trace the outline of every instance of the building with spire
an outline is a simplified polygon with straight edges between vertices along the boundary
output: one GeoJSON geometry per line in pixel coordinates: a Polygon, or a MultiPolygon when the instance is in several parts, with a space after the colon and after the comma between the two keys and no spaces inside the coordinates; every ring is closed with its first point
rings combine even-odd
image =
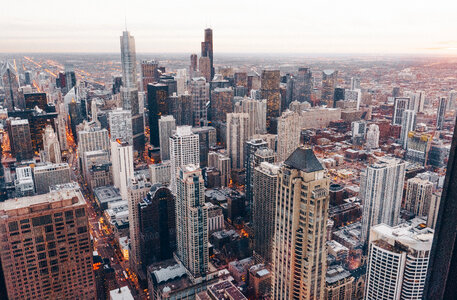
{"type": "Polygon", "coordinates": [[[24,109],[25,107],[24,99],[19,90],[19,78],[16,69],[9,61],[5,61],[3,65],[1,66],[0,70],[0,74],[2,83],[5,93],[5,97],[4,106],[10,111],[14,110],[15,108],[20,109],[24,109]]]}

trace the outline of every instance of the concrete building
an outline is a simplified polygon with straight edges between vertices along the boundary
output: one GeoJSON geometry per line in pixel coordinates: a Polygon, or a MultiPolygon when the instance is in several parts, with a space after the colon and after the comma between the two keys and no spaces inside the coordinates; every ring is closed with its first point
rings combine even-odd
{"type": "Polygon", "coordinates": [[[280,166],[278,165],[274,165],[268,162],[262,162],[259,166],[255,167],[253,177],[253,201],[252,214],[254,237],[254,256],[258,258],[268,264],[272,262],[272,255],[275,226],[276,202],[277,185],[280,166]]]}
{"type": "Polygon", "coordinates": [[[354,282],[354,278],[349,271],[346,270],[340,265],[328,267],[326,274],[326,280],[325,295],[324,299],[333,300],[352,300],[353,286],[354,282]]]}
{"type": "Polygon", "coordinates": [[[191,80],[189,84],[189,88],[191,96],[192,102],[193,126],[198,127],[207,125],[207,111],[209,103],[210,98],[209,97],[209,83],[202,77],[196,77],[191,80]]]}
{"type": "Polygon", "coordinates": [[[216,146],[217,142],[217,133],[215,128],[211,126],[203,126],[199,127],[192,127],[192,133],[199,135],[199,145],[200,161],[200,165],[202,168],[207,166],[208,153],[212,147],[216,146]]]}
{"type": "Polygon", "coordinates": [[[365,145],[367,149],[375,149],[379,148],[379,134],[380,136],[379,126],[375,124],[371,124],[368,129],[366,136],[366,143],[365,145]]]}
{"type": "Polygon", "coordinates": [[[180,168],[185,165],[192,164],[199,166],[200,162],[199,145],[199,135],[192,133],[191,126],[178,126],[174,135],[170,139],[170,150],[171,172],[171,187],[172,191],[176,196],[177,188],[176,183],[180,168]]]}
{"type": "Polygon", "coordinates": [[[171,179],[171,162],[172,161],[169,160],[165,161],[160,162],[162,163],[153,164],[149,165],[150,177],[152,185],[153,184],[160,183],[166,186],[170,185],[171,179]]]}
{"type": "Polygon", "coordinates": [[[328,195],[330,180],[325,170],[311,149],[297,148],[285,162],[278,175],[278,193],[276,202],[275,231],[273,243],[272,270],[273,275],[272,284],[272,299],[322,299],[325,289],[325,277],[327,261],[326,242],[329,200],[328,195]]]}
{"type": "Polygon", "coordinates": [[[231,174],[231,165],[230,158],[225,154],[218,152],[209,152],[208,155],[208,167],[211,168],[215,168],[220,171],[221,181],[221,187],[225,187],[229,186],[230,182],[231,174]]]}
{"type": "Polygon", "coordinates": [[[176,211],[177,254],[178,257],[193,278],[205,277],[208,271],[209,256],[208,249],[208,208],[205,204],[205,194],[204,182],[201,171],[198,166],[191,164],[180,167],[177,186],[176,211]]]}
{"type": "Polygon", "coordinates": [[[53,163],[57,163],[57,164],[62,162],[61,157],[61,150],[59,142],[57,136],[54,131],[52,127],[48,124],[45,129],[45,131],[43,135],[43,159],[44,157],[43,161],[53,163]]]}
{"type": "Polygon", "coordinates": [[[416,218],[408,222],[393,227],[385,224],[380,224],[372,227],[370,235],[366,290],[365,300],[391,299],[422,299],[422,295],[426,279],[429,259],[433,236],[433,230],[426,227],[424,220],[416,218]]]}
{"type": "Polygon", "coordinates": [[[402,145],[403,149],[407,149],[408,135],[410,131],[414,131],[416,126],[416,114],[414,110],[404,110],[403,113],[401,126],[400,143],[402,145]]]}
{"type": "Polygon", "coordinates": [[[254,165],[253,161],[254,159],[254,155],[258,149],[267,148],[267,143],[260,139],[253,139],[246,141],[245,146],[245,164],[244,168],[246,169],[246,178],[245,182],[246,190],[246,199],[248,203],[250,208],[252,209],[253,189],[253,180],[254,168],[258,165],[254,165]]]}
{"type": "Polygon", "coordinates": [[[94,128],[90,128],[86,127],[85,129],[78,132],[78,153],[81,158],[84,152],[91,151],[101,150],[108,151],[110,150],[110,144],[108,131],[106,129],[94,128]]]}
{"type": "Polygon", "coordinates": [[[133,146],[127,143],[118,140],[116,141],[111,141],[111,158],[113,174],[113,182],[114,186],[120,190],[121,195],[123,199],[127,199],[128,195],[128,185],[130,180],[134,175],[133,152],[133,146]]]}
{"type": "Polygon", "coordinates": [[[70,168],[68,163],[61,163],[59,164],[51,164],[37,165],[33,170],[34,179],[36,192],[38,194],[44,194],[49,193],[50,187],[56,185],[70,182],[71,180],[70,168]]]}
{"type": "Polygon", "coordinates": [[[147,85],[150,84],[158,82],[160,77],[160,74],[158,62],[154,60],[142,60],[141,63],[141,91],[147,93],[147,85]]]}
{"type": "Polygon", "coordinates": [[[18,161],[27,160],[32,159],[34,155],[33,151],[32,142],[29,123],[27,119],[8,119],[7,124],[8,134],[10,143],[11,153],[16,159],[18,161]]]}
{"type": "Polygon", "coordinates": [[[111,141],[115,141],[119,139],[133,145],[132,124],[132,116],[130,110],[124,110],[119,108],[108,113],[108,118],[111,141]]]}
{"type": "Polygon", "coordinates": [[[159,123],[158,127],[159,131],[160,149],[160,153],[161,159],[162,161],[169,160],[170,158],[170,149],[169,142],[170,138],[173,134],[173,133],[176,129],[176,121],[173,116],[169,115],[165,115],[167,116],[163,116],[159,119],[159,123]]]}
{"type": "Polygon", "coordinates": [[[245,143],[248,139],[249,125],[249,115],[246,113],[231,113],[227,115],[227,132],[226,136],[227,142],[227,153],[231,160],[231,165],[232,169],[241,169],[244,167],[245,151],[245,143]]]}
{"type": "Polygon", "coordinates": [[[427,180],[421,179],[416,177],[408,180],[407,181],[405,209],[412,213],[416,216],[428,216],[432,199],[433,192],[433,188],[434,184],[427,180]]]}
{"type": "Polygon", "coordinates": [[[216,88],[211,91],[211,122],[226,122],[226,115],[233,112],[233,101],[234,93],[232,88],[216,88]]]}
{"type": "Polygon", "coordinates": [[[403,112],[409,108],[410,98],[408,97],[395,97],[394,100],[394,109],[392,121],[392,125],[400,125],[402,124],[403,112]]]}
{"type": "Polygon", "coordinates": [[[267,100],[256,100],[249,98],[244,98],[235,103],[234,110],[235,113],[249,113],[249,127],[248,138],[252,138],[256,134],[266,134],[266,124],[267,100]]]}
{"type": "Polygon", "coordinates": [[[14,182],[16,197],[34,196],[35,192],[35,188],[32,174],[32,170],[31,167],[27,166],[25,167],[20,167],[16,168],[16,178],[14,182]]]}
{"type": "Polygon", "coordinates": [[[301,129],[310,129],[327,128],[332,121],[336,121],[341,119],[341,108],[326,108],[318,107],[316,108],[312,108],[304,110],[300,113],[302,122],[301,129]]]}
{"type": "Polygon", "coordinates": [[[432,135],[427,133],[423,133],[414,131],[409,131],[407,139],[407,145],[405,157],[405,160],[425,166],[427,165],[428,161],[429,152],[431,148],[432,140],[432,135]]]}
{"type": "Polygon", "coordinates": [[[300,144],[301,129],[300,124],[300,117],[297,113],[290,111],[285,111],[278,120],[278,129],[277,151],[278,161],[282,161],[286,160],[289,156],[300,144]]]}
{"type": "Polygon", "coordinates": [[[224,230],[225,226],[224,221],[224,216],[221,207],[210,202],[206,202],[205,204],[208,208],[208,233],[210,234],[216,231],[224,230]]]}
{"type": "Polygon", "coordinates": [[[392,226],[398,225],[403,192],[406,168],[406,163],[399,159],[391,157],[382,157],[376,162],[368,166],[366,170],[361,175],[360,197],[362,201],[363,205],[362,230],[361,237],[362,242],[367,243],[369,231],[372,226],[383,223],[392,226]]]}
{"type": "Polygon", "coordinates": [[[440,97],[439,100],[438,106],[436,126],[437,130],[443,130],[443,129],[445,118],[447,103],[447,98],[445,97],[440,97]]]}
{"type": "Polygon", "coordinates": [[[7,291],[7,298],[12,299],[96,299],[95,285],[93,269],[93,250],[89,230],[87,204],[79,189],[64,188],[47,194],[8,200],[0,203],[0,254],[7,291]]]}

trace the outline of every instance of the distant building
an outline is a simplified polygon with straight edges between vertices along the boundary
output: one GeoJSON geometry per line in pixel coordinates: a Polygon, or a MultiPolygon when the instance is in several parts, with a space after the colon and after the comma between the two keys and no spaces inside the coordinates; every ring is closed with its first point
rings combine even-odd
{"type": "Polygon", "coordinates": [[[394,99],[394,109],[392,121],[392,125],[401,125],[402,123],[403,113],[405,109],[406,111],[409,107],[410,98],[408,97],[397,97],[395,98],[394,99]]]}
{"type": "Polygon", "coordinates": [[[427,165],[428,161],[429,152],[431,147],[432,137],[430,134],[422,133],[413,131],[409,131],[407,138],[407,145],[405,157],[405,160],[425,166],[427,165]]]}
{"type": "Polygon", "coordinates": [[[266,124],[267,104],[267,100],[256,100],[249,98],[244,98],[235,103],[234,110],[235,113],[248,113],[249,117],[248,138],[252,138],[256,134],[266,134],[266,124]]]}
{"type": "Polygon", "coordinates": [[[285,111],[278,119],[278,134],[277,149],[278,161],[282,161],[286,160],[289,156],[300,144],[301,129],[300,122],[300,118],[299,114],[289,111],[285,111]]]}
{"type": "Polygon", "coordinates": [[[216,130],[214,127],[210,126],[202,126],[200,127],[193,127],[192,129],[192,133],[197,134],[199,137],[199,145],[200,161],[200,165],[202,168],[207,166],[208,160],[207,162],[209,152],[212,147],[216,146],[217,141],[217,137],[216,130]]]}
{"type": "Polygon", "coordinates": [[[443,126],[444,124],[446,111],[447,103],[447,98],[445,97],[440,97],[439,100],[438,106],[437,117],[436,126],[437,130],[443,130],[443,126]]]}
{"type": "Polygon", "coordinates": [[[141,80],[142,84],[141,87],[143,92],[147,92],[147,85],[150,84],[155,83],[159,81],[160,73],[159,69],[158,62],[153,60],[143,60],[141,63],[141,80]]]}
{"type": "Polygon", "coordinates": [[[230,182],[231,174],[231,165],[230,158],[226,155],[222,153],[216,152],[209,152],[208,155],[208,167],[210,168],[214,168],[220,171],[221,182],[221,186],[225,187],[229,186],[230,182]]]}
{"type": "Polygon", "coordinates": [[[192,104],[193,122],[193,126],[197,127],[201,126],[205,126],[207,123],[207,106],[209,103],[209,83],[206,82],[205,78],[201,77],[196,77],[198,78],[194,78],[190,81],[189,88],[192,100],[192,104]]]}
{"type": "Polygon", "coordinates": [[[366,136],[366,148],[369,149],[374,149],[379,148],[379,137],[380,135],[379,126],[375,124],[371,124],[368,129],[366,136]]]}
{"type": "Polygon", "coordinates": [[[226,122],[226,115],[233,112],[233,101],[234,93],[232,88],[216,88],[211,91],[211,122],[226,122]]]}
{"type": "Polygon", "coordinates": [[[403,113],[401,126],[400,143],[404,149],[407,149],[408,135],[410,131],[414,131],[416,126],[416,115],[415,111],[411,110],[404,110],[403,113]]]}
{"type": "Polygon", "coordinates": [[[338,71],[332,70],[324,70],[322,73],[322,97],[321,95],[322,102],[325,102],[329,108],[334,106],[333,105],[334,90],[335,88],[337,83],[338,71]]]}
{"type": "Polygon", "coordinates": [[[267,112],[266,125],[268,133],[276,134],[276,119],[280,116],[281,108],[280,82],[280,70],[263,70],[261,76],[261,98],[267,100],[267,112]]]}

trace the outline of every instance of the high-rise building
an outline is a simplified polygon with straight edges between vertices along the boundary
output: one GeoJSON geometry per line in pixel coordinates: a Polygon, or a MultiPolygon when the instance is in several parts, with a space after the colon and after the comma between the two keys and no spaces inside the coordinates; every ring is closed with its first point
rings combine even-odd
{"type": "Polygon", "coordinates": [[[379,137],[380,133],[379,126],[376,124],[371,124],[368,129],[366,136],[366,148],[369,149],[375,149],[379,147],[379,137]]]}
{"type": "Polygon", "coordinates": [[[212,81],[211,80],[211,62],[209,57],[205,57],[203,56],[199,58],[199,71],[201,76],[208,82],[212,81]]]}
{"type": "Polygon", "coordinates": [[[192,79],[189,85],[190,92],[192,99],[193,126],[205,126],[207,122],[207,111],[209,103],[209,83],[206,82],[205,78],[202,77],[192,78],[192,79]]]}
{"type": "Polygon", "coordinates": [[[208,82],[214,77],[215,73],[213,61],[213,34],[212,29],[208,28],[204,30],[204,40],[201,44],[201,57],[208,57],[209,59],[210,76],[210,80],[208,82]]]}
{"type": "Polygon", "coordinates": [[[428,269],[430,252],[433,238],[433,230],[426,227],[424,220],[417,218],[394,227],[384,224],[376,225],[372,227],[370,235],[368,263],[367,268],[366,291],[365,300],[391,299],[422,299],[422,296],[428,269]]]}
{"type": "Polygon", "coordinates": [[[407,148],[408,136],[409,132],[415,130],[416,122],[416,114],[414,110],[404,110],[403,113],[401,127],[400,139],[400,143],[405,150],[407,148]]]}
{"type": "MultiPolygon", "coordinates": [[[[245,158],[244,163],[245,163],[244,167],[246,170],[246,199],[248,203],[250,208],[252,209],[253,194],[253,180],[254,168],[258,165],[254,163],[254,156],[257,150],[261,149],[268,148],[267,142],[261,139],[252,139],[246,141],[245,146],[245,158]]],[[[272,163],[275,160],[273,159],[272,163]]]]}
{"type": "Polygon", "coordinates": [[[337,84],[338,71],[334,70],[324,70],[322,73],[322,94],[321,98],[322,102],[326,103],[328,108],[329,107],[333,107],[333,104],[334,90],[337,84]]]}
{"type": "Polygon", "coordinates": [[[26,93],[28,94],[24,94],[25,106],[26,109],[35,109],[35,107],[37,107],[42,110],[45,110],[46,108],[47,101],[47,97],[46,93],[26,93]]]}
{"type": "Polygon", "coordinates": [[[36,194],[45,194],[50,191],[50,187],[70,182],[71,178],[70,167],[68,163],[62,163],[58,164],[49,164],[37,165],[33,170],[34,179],[35,183],[36,194]]]}
{"type": "Polygon", "coordinates": [[[432,139],[432,135],[430,134],[413,131],[408,132],[407,140],[408,138],[405,159],[410,162],[417,163],[426,166],[428,161],[429,152],[431,147],[432,139]]]}
{"type": "Polygon", "coordinates": [[[230,158],[226,155],[222,153],[218,152],[209,152],[208,155],[208,167],[211,168],[215,168],[220,171],[221,182],[221,186],[225,187],[229,186],[230,182],[231,172],[231,165],[230,158]]]}
{"type": "Polygon", "coordinates": [[[267,101],[265,100],[256,100],[249,98],[244,98],[235,103],[234,110],[235,113],[249,113],[249,130],[248,137],[251,138],[256,134],[266,134],[266,129],[267,101]]]}
{"type": "Polygon", "coordinates": [[[447,103],[447,98],[445,97],[440,97],[439,100],[438,106],[437,117],[436,126],[437,130],[443,130],[443,126],[444,124],[446,111],[447,103]]]}
{"type": "Polygon", "coordinates": [[[228,113],[227,116],[227,132],[226,136],[227,142],[227,152],[231,160],[232,169],[241,169],[244,167],[245,151],[245,143],[248,139],[249,125],[249,115],[246,113],[228,113]]]}
{"type": "Polygon", "coordinates": [[[362,145],[363,141],[365,140],[365,136],[367,131],[367,124],[365,121],[361,120],[362,121],[355,121],[351,123],[352,143],[358,145],[362,145]]]}
{"type": "Polygon", "coordinates": [[[456,109],[457,101],[457,91],[453,90],[449,92],[447,104],[447,109],[445,110],[454,110],[456,109]]]}
{"type": "Polygon", "coordinates": [[[16,168],[16,178],[14,182],[16,197],[18,197],[33,196],[35,193],[35,189],[31,167],[27,166],[23,167],[20,167],[16,168]]]}
{"type": "Polygon", "coordinates": [[[158,62],[153,60],[143,60],[141,63],[141,73],[142,91],[147,93],[147,85],[149,84],[156,83],[159,81],[160,73],[159,69],[158,62]]]}
{"type": "Polygon", "coordinates": [[[32,146],[32,142],[29,123],[27,119],[8,119],[7,123],[8,133],[10,143],[11,153],[16,159],[17,161],[26,160],[32,159],[34,154],[32,146]]]}
{"type": "Polygon", "coordinates": [[[403,112],[409,108],[410,98],[408,97],[395,97],[394,100],[394,108],[392,120],[392,125],[401,125],[402,123],[403,112]]]}
{"type": "Polygon", "coordinates": [[[399,159],[391,157],[382,157],[376,162],[368,166],[361,176],[361,184],[359,197],[362,199],[363,207],[362,228],[361,239],[365,244],[368,240],[368,236],[370,228],[375,225],[383,223],[393,227],[398,224],[403,192],[406,166],[405,162],[399,159]]]}
{"type": "Polygon", "coordinates": [[[254,169],[253,182],[253,201],[252,214],[254,237],[254,250],[256,255],[260,256],[260,259],[270,264],[272,256],[272,249],[275,227],[276,201],[277,184],[278,178],[279,166],[265,161],[254,169]]]}
{"type": "Polygon", "coordinates": [[[423,112],[425,100],[425,93],[422,91],[419,91],[415,92],[406,92],[404,93],[406,97],[410,99],[408,107],[408,110],[412,110],[417,113],[422,112],[423,112]]]}
{"type": "Polygon", "coordinates": [[[306,102],[304,101],[311,102],[311,95],[313,87],[312,80],[312,73],[310,68],[304,67],[299,67],[297,75],[293,76],[293,80],[292,101],[296,100],[300,102],[306,102]]]}
{"type": "Polygon", "coordinates": [[[64,68],[65,74],[65,79],[66,83],[65,86],[66,90],[69,90],[76,86],[77,81],[74,69],[74,66],[70,64],[65,64],[64,68]]]}
{"type": "Polygon", "coordinates": [[[278,174],[278,188],[276,201],[275,228],[273,243],[272,266],[272,299],[323,299],[325,286],[326,262],[327,258],[326,241],[329,200],[328,194],[330,181],[325,170],[311,149],[297,148],[284,163],[278,174]]]}
{"type": "Polygon", "coordinates": [[[193,111],[192,97],[186,90],[182,95],[176,96],[178,95],[173,95],[168,97],[169,104],[168,107],[170,115],[173,115],[176,120],[177,126],[190,125],[190,127],[193,123],[193,111]]]}
{"type": "Polygon", "coordinates": [[[43,147],[44,161],[57,164],[61,163],[61,150],[59,142],[57,136],[54,131],[52,127],[53,126],[47,125],[45,129],[45,131],[43,135],[43,147]]]}
{"type": "Polygon", "coordinates": [[[139,203],[138,220],[141,265],[143,273],[146,274],[146,270],[148,266],[155,262],[162,261],[171,258],[176,250],[176,226],[175,215],[176,211],[175,204],[175,199],[171,191],[166,187],[161,184],[154,184],[144,199],[139,203]]]}
{"type": "Polygon", "coordinates": [[[261,87],[260,91],[262,99],[267,99],[267,110],[266,125],[268,133],[276,134],[277,130],[277,119],[280,115],[281,109],[280,81],[280,70],[263,70],[261,77],[261,87]]]}
{"type": "Polygon", "coordinates": [[[192,126],[178,126],[174,135],[170,139],[170,149],[171,171],[171,189],[175,195],[176,193],[176,183],[178,174],[180,167],[185,165],[192,164],[199,166],[200,162],[199,147],[199,135],[192,133],[192,126]]]}
{"type": "Polygon", "coordinates": [[[277,149],[278,161],[282,161],[286,160],[295,149],[299,146],[300,142],[301,129],[300,114],[290,111],[285,111],[278,120],[278,134],[277,149]]]}
{"type": "Polygon", "coordinates": [[[93,270],[93,250],[90,239],[87,205],[79,189],[60,189],[47,194],[8,200],[0,204],[0,255],[9,299],[96,299],[95,286],[93,270]]]}
{"type": "Polygon", "coordinates": [[[183,93],[187,91],[187,70],[185,69],[178,69],[177,72],[176,76],[174,78],[177,84],[177,95],[180,95],[185,94],[183,93]]]}
{"type": "Polygon", "coordinates": [[[147,88],[148,92],[148,99],[147,103],[148,111],[149,122],[150,136],[150,142],[152,146],[158,147],[160,146],[159,127],[159,120],[161,115],[168,115],[168,105],[167,101],[168,95],[168,89],[167,85],[160,83],[156,83],[154,84],[148,84],[147,88]]]}
{"type": "Polygon", "coordinates": [[[128,199],[129,223],[130,245],[129,262],[131,267],[137,272],[141,279],[146,280],[146,275],[142,272],[145,268],[143,266],[143,262],[141,258],[141,243],[139,221],[140,223],[139,203],[146,197],[152,186],[150,182],[144,174],[132,174],[128,179],[128,185],[127,189],[128,197],[123,199],[128,199]]]}
{"type": "Polygon", "coordinates": [[[5,93],[5,98],[4,102],[6,107],[8,111],[12,111],[16,108],[20,109],[24,109],[25,107],[24,101],[21,94],[19,90],[19,78],[17,72],[15,68],[9,61],[5,61],[0,70],[0,74],[5,93]]]}
{"type": "Polygon", "coordinates": [[[415,177],[408,180],[407,181],[405,209],[417,216],[428,216],[431,205],[433,193],[433,188],[434,184],[428,180],[423,179],[415,177]]]}
{"type": "Polygon", "coordinates": [[[132,145],[120,140],[116,141],[111,141],[111,158],[113,174],[113,180],[114,186],[118,188],[123,199],[127,199],[128,195],[128,185],[131,178],[134,178],[133,150],[132,145]]]}
{"type": "Polygon", "coordinates": [[[158,126],[159,131],[160,147],[160,153],[161,159],[162,161],[171,159],[170,158],[170,153],[169,140],[173,133],[176,129],[176,121],[173,116],[169,115],[165,115],[160,118],[158,126]]]}
{"type": "Polygon", "coordinates": [[[350,81],[351,89],[352,90],[360,89],[360,78],[356,77],[351,77],[351,83],[350,81]]]}
{"type": "Polygon", "coordinates": [[[144,121],[143,108],[140,109],[139,100],[137,81],[136,63],[135,39],[128,31],[124,31],[122,36],[120,37],[121,55],[121,62],[123,77],[123,86],[121,90],[122,109],[126,110],[130,110],[132,115],[132,126],[133,146],[134,150],[140,153],[144,152],[144,144],[145,140],[144,129],[144,121]]]}
{"type": "Polygon", "coordinates": [[[211,91],[211,103],[210,114],[212,122],[226,122],[226,115],[233,112],[233,102],[234,94],[232,88],[216,88],[211,91]]]}
{"type": "Polygon", "coordinates": [[[105,129],[96,128],[92,128],[86,127],[85,129],[78,132],[78,154],[81,156],[84,152],[91,151],[101,150],[105,151],[109,151],[110,145],[108,131],[105,129]]]}
{"type": "Polygon", "coordinates": [[[208,229],[207,225],[208,217],[208,208],[205,204],[204,187],[204,182],[200,168],[196,165],[190,164],[181,167],[179,170],[177,186],[176,211],[177,256],[189,272],[193,278],[204,277],[208,270],[209,255],[208,250],[208,229]]]}
{"type": "Polygon", "coordinates": [[[191,79],[197,75],[198,65],[198,59],[197,54],[191,54],[190,57],[190,62],[189,73],[191,79]]]}
{"type": "Polygon", "coordinates": [[[212,147],[216,146],[217,140],[217,135],[216,130],[214,127],[208,126],[204,126],[200,127],[195,127],[191,129],[194,134],[198,134],[199,138],[200,165],[202,168],[207,166],[208,160],[207,162],[209,152],[212,147]]]}
{"type": "Polygon", "coordinates": [[[118,139],[128,142],[131,145],[133,145],[132,126],[132,118],[130,110],[124,110],[119,108],[110,112],[109,111],[108,120],[111,140],[114,141],[118,139]]]}

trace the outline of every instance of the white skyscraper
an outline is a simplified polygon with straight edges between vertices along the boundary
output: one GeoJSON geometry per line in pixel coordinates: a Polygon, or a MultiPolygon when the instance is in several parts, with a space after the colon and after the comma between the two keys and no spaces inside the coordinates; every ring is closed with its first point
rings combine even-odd
{"type": "Polygon", "coordinates": [[[159,120],[159,129],[160,151],[161,159],[162,161],[169,160],[170,158],[170,153],[169,140],[173,133],[176,129],[176,121],[172,115],[168,115],[166,116],[162,116],[159,120]]]}
{"type": "Polygon", "coordinates": [[[379,130],[379,126],[375,124],[371,124],[369,127],[369,128],[366,135],[366,148],[369,149],[375,149],[379,147],[379,137],[380,133],[379,130]]]}
{"type": "Polygon", "coordinates": [[[423,288],[424,289],[433,237],[434,231],[427,227],[424,220],[417,218],[394,227],[384,224],[374,225],[371,230],[369,245],[369,258],[367,269],[366,289],[365,300],[394,299],[422,299],[423,288]]]}
{"type": "Polygon", "coordinates": [[[58,164],[61,163],[61,150],[59,142],[57,136],[54,131],[51,125],[47,125],[45,129],[45,131],[43,135],[44,161],[58,164]]]}
{"type": "Polygon", "coordinates": [[[177,83],[177,95],[180,95],[184,94],[185,91],[187,91],[187,70],[185,69],[178,69],[177,72],[177,76],[176,74],[175,79],[177,83]]]}
{"type": "Polygon", "coordinates": [[[414,110],[404,110],[403,112],[401,128],[400,141],[401,146],[402,145],[403,149],[407,149],[408,135],[409,132],[415,130],[416,120],[416,114],[414,110]]]}
{"type": "Polygon", "coordinates": [[[123,87],[128,88],[133,88],[138,89],[137,82],[137,70],[136,65],[137,63],[136,58],[135,41],[134,37],[129,34],[131,33],[125,30],[120,38],[121,52],[121,59],[123,83],[123,87]]]}
{"type": "Polygon", "coordinates": [[[256,100],[249,98],[245,98],[235,103],[234,112],[237,113],[249,113],[249,127],[248,138],[252,138],[256,134],[266,134],[266,109],[267,105],[266,100],[256,100]]]}
{"type": "Polygon", "coordinates": [[[176,184],[179,168],[185,165],[192,164],[199,166],[200,162],[199,145],[199,138],[198,134],[192,133],[192,126],[178,126],[174,135],[170,137],[169,143],[170,143],[171,176],[171,189],[176,196],[177,189],[176,184]]]}
{"type": "Polygon", "coordinates": [[[108,117],[111,141],[115,141],[115,140],[119,139],[128,143],[133,146],[132,125],[132,116],[130,110],[124,110],[120,108],[109,112],[109,119],[108,117]]]}
{"type": "Polygon", "coordinates": [[[400,159],[389,157],[382,157],[376,162],[368,167],[361,176],[360,196],[363,206],[362,229],[362,241],[366,243],[371,226],[383,223],[392,226],[398,225],[403,192],[406,163],[400,159]]]}
{"type": "Polygon", "coordinates": [[[240,169],[244,167],[245,149],[245,143],[248,139],[249,125],[249,114],[245,113],[228,113],[227,116],[227,126],[226,124],[227,131],[226,135],[227,147],[227,151],[229,156],[231,160],[232,169],[240,169]]]}
{"type": "Polygon", "coordinates": [[[113,175],[113,182],[115,187],[119,188],[123,200],[128,199],[128,184],[130,180],[134,175],[133,152],[133,146],[125,142],[119,141],[111,141],[111,156],[113,175]]]}
{"type": "Polygon", "coordinates": [[[205,193],[204,181],[199,167],[192,164],[180,167],[179,172],[179,176],[177,182],[176,215],[177,256],[192,276],[194,278],[204,277],[208,270],[209,255],[208,250],[208,206],[205,205],[205,193]]]}
{"type": "Polygon", "coordinates": [[[282,161],[286,160],[293,151],[299,146],[300,142],[301,127],[300,116],[299,114],[291,111],[283,112],[280,118],[278,118],[278,123],[277,128],[278,134],[277,151],[278,161],[282,161]]]}

